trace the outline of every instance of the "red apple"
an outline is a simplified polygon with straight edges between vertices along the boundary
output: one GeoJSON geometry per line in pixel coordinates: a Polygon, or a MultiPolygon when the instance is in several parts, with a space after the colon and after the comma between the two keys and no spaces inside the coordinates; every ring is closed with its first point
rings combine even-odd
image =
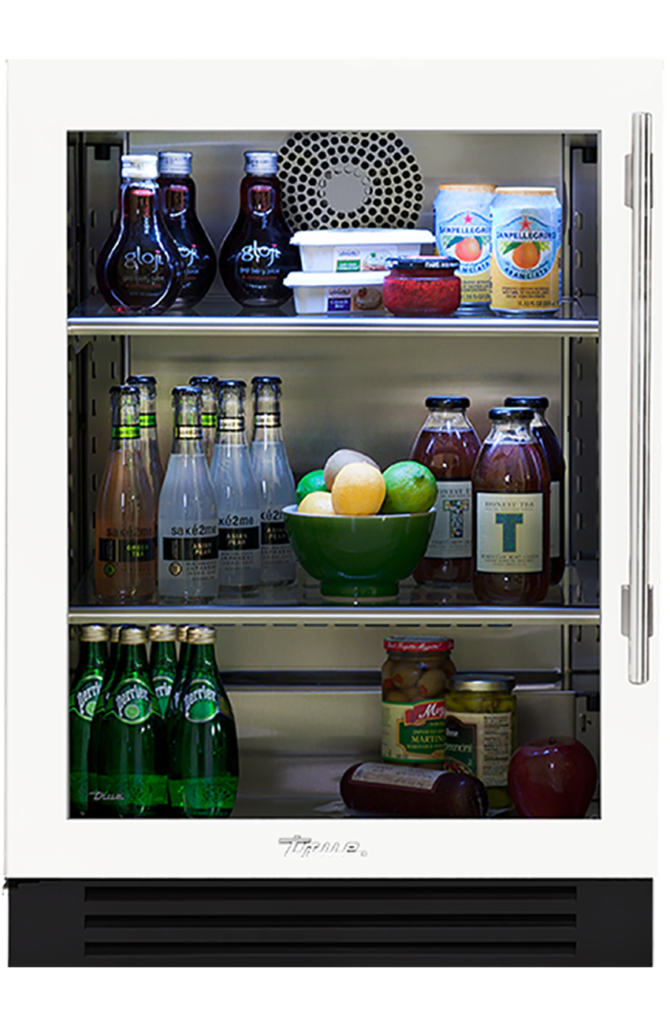
{"type": "Polygon", "coordinates": [[[518,748],[510,761],[508,772],[508,790],[520,817],[535,818],[583,818],[587,810],[595,789],[597,778],[596,765],[588,749],[578,740],[567,737],[550,737],[529,742],[518,748]]]}

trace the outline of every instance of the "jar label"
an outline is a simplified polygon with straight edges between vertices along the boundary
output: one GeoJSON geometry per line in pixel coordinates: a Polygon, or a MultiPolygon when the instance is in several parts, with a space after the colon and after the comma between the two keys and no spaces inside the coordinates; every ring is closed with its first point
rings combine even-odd
{"type": "Polygon", "coordinates": [[[560,527],[561,493],[561,486],[559,481],[552,481],[550,485],[550,558],[556,558],[560,556],[561,542],[560,527]]]}
{"type": "Polygon", "coordinates": [[[478,492],[477,496],[476,545],[476,571],[486,573],[541,573],[544,568],[544,493],[529,493],[511,494],[478,492]]]}
{"type": "Polygon", "coordinates": [[[396,786],[408,789],[432,791],[435,783],[443,774],[442,770],[433,770],[422,768],[418,770],[414,768],[369,762],[361,765],[355,770],[351,777],[352,781],[368,782],[380,785],[396,786]]]}
{"type": "Polygon", "coordinates": [[[457,481],[437,481],[436,520],[425,557],[445,559],[470,557],[472,553],[472,481],[457,481]]]}
{"type": "Polygon", "coordinates": [[[418,763],[442,764],[444,760],[444,732],[445,704],[444,699],[436,699],[428,701],[407,704],[382,701],[382,756],[385,760],[418,763]]]}
{"type": "Polygon", "coordinates": [[[446,758],[460,763],[475,774],[486,786],[497,786],[506,787],[509,762],[512,755],[512,712],[500,713],[459,713],[447,712],[445,724],[445,752],[446,758]]]}

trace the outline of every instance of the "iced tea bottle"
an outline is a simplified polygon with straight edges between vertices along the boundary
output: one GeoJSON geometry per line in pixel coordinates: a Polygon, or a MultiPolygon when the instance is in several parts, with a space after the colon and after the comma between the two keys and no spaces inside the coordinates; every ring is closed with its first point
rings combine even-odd
{"type": "Polygon", "coordinates": [[[246,152],[245,157],[245,174],[240,187],[240,208],[237,220],[223,243],[219,257],[219,266],[224,285],[237,302],[247,307],[271,307],[283,304],[291,297],[291,290],[284,285],[284,279],[290,271],[299,269],[298,249],[290,244],[291,232],[282,214],[280,184],[277,172],[277,152],[246,152]]]}
{"type": "Polygon", "coordinates": [[[549,584],[549,520],[550,478],[548,464],[541,446],[529,428],[534,416],[532,409],[504,407],[490,410],[491,432],[483,443],[473,471],[474,527],[474,558],[473,589],[478,600],[484,603],[523,604],[541,601],[546,595],[549,584]]]}
{"type": "Polygon", "coordinates": [[[117,220],[111,233],[101,250],[96,266],[96,274],[99,290],[112,309],[117,313],[134,315],[162,313],[175,302],[182,284],[182,264],[177,247],[165,223],[160,209],[157,158],[151,155],[127,155],[121,157],[122,177],[119,195],[119,211],[117,220]]]}
{"type": "Polygon", "coordinates": [[[112,405],[112,424],[110,450],[98,494],[95,519],[95,589],[99,600],[108,603],[134,603],[150,601],[154,597],[156,586],[156,502],[141,450],[139,418],[140,391],[132,385],[117,385],[110,389],[112,405]]]}
{"type": "Polygon", "coordinates": [[[565,568],[565,541],[564,532],[565,514],[564,497],[565,475],[565,463],[561,446],[555,433],[545,417],[549,402],[545,396],[518,396],[505,398],[505,406],[527,407],[533,410],[534,417],[529,427],[543,448],[550,473],[550,584],[560,584],[565,568]]]}
{"type": "Polygon", "coordinates": [[[183,278],[180,290],[174,304],[175,308],[189,308],[201,300],[210,288],[216,275],[216,252],[196,213],[196,186],[191,176],[192,152],[159,152],[158,157],[158,169],[162,211],[170,233],[177,245],[183,266],[183,278]]]}
{"type": "Polygon", "coordinates": [[[157,503],[164,476],[164,469],[161,459],[157,431],[156,408],[156,378],[152,376],[131,376],[127,378],[127,383],[138,388],[140,395],[140,445],[155,497],[157,503]]]}
{"type": "Polygon", "coordinates": [[[434,529],[425,555],[413,575],[417,582],[441,585],[468,582],[472,575],[472,472],[480,447],[480,439],[466,415],[470,404],[469,398],[454,396],[431,396],[424,401],[429,414],[414,443],[410,458],[428,467],[436,478],[438,490],[436,505],[437,514],[434,529]]]}

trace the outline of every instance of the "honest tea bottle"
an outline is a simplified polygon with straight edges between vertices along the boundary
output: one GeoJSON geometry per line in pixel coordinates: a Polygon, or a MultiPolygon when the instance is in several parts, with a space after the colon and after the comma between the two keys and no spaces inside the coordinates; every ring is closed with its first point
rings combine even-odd
{"type": "Polygon", "coordinates": [[[196,213],[196,186],[191,176],[192,162],[192,152],[159,152],[158,157],[158,169],[162,211],[168,228],[178,248],[183,267],[183,280],[174,304],[175,308],[190,308],[202,299],[209,289],[216,275],[216,252],[196,213]]]}
{"type": "Polygon", "coordinates": [[[74,675],[70,694],[69,715],[70,817],[86,815],[88,808],[89,780],[88,762],[91,727],[107,663],[107,644],[109,632],[106,626],[92,624],[81,627],[79,659],[74,675]]]}
{"type": "Polygon", "coordinates": [[[436,521],[426,553],[413,575],[417,582],[439,585],[469,582],[472,575],[472,472],[480,447],[480,442],[475,430],[467,417],[470,400],[460,396],[430,396],[424,401],[429,414],[415,441],[410,458],[428,467],[436,478],[438,491],[436,502],[436,521]]]}
{"type": "Polygon", "coordinates": [[[217,435],[218,417],[218,377],[209,375],[190,377],[189,385],[200,388],[202,394],[201,421],[203,437],[203,447],[208,464],[210,465],[217,435]]]}
{"type": "Polygon", "coordinates": [[[491,431],[482,446],[473,471],[475,558],[473,589],[478,600],[485,603],[520,604],[541,601],[546,595],[549,584],[549,525],[550,475],[544,452],[530,429],[534,410],[506,407],[490,409],[491,431]]]}
{"type": "Polygon", "coordinates": [[[119,195],[119,213],[114,228],[101,250],[96,266],[97,283],[101,294],[114,311],[121,314],[137,315],[162,313],[175,302],[182,284],[182,264],[177,247],[165,223],[160,207],[157,159],[156,155],[126,155],[121,157],[121,183],[119,195]]]}
{"type": "Polygon", "coordinates": [[[140,445],[144,461],[152,486],[157,504],[164,475],[164,468],[162,463],[158,441],[156,411],[156,378],[152,376],[129,376],[126,383],[138,388],[140,396],[139,418],[140,432],[140,445]]]}
{"type": "Polygon", "coordinates": [[[112,422],[110,447],[97,498],[95,521],[95,588],[99,601],[107,603],[134,603],[150,601],[156,594],[156,508],[153,490],[145,465],[140,442],[139,410],[140,396],[138,389],[130,385],[118,385],[111,388],[112,422]]]}
{"type": "Polygon", "coordinates": [[[542,447],[549,467],[550,479],[550,585],[560,583],[565,569],[564,507],[565,463],[560,442],[545,416],[549,403],[548,398],[541,396],[518,396],[505,398],[505,406],[530,408],[535,413],[530,428],[542,447]]]}
{"type": "Polygon", "coordinates": [[[159,815],[166,806],[166,757],[164,728],[156,696],[152,686],[146,654],[146,630],[135,626],[126,626],[121,629],[119,658],[111,689],[103,705],[94,717],[93,731],[96,735],[94,768],[97,790],[91,798],[100,805],[103,816],[146,817],[159,815]]]}
{"type": "Polygon", "coordinates": [[[239,776],[237,739],[233,712],[222,684],[215,657],[215,629],[207,626],[189,628],[190,655],[187,675],[180,690],[178,704],[169,728],[169,794],[172,813],[189,817],[228,817],[234,808],[239,776]]]}
{"type": "Polygon", "coordinates": [[[291,290],[284,285],[284,279],[290,271],[299,269],[299,259],[296,247],[290,244],[291,232],[282,214],[280,184],[277,174],[277,152],[245,152],[245,174],[240,187],[240,208],[237,220],[222,245],[219,257],[219,266],[224,285],[237,302],[246,307],[271,307],[283,304],[291,297],[291,290]]]}
{"type": "Polygon", "coordinates": [[[252,469],[251,460],[246,440],[244,407],[246,387],[244,381],[228,380],[219,382],[219,428],[211,467],[219,517],[219,586],[222,591],[251,589],[259,586],[261,571],[260,526],[260,505],[259,490],[252,469]]]}
{"type": "Polygon", "coordinates": [[[158,515],[158,586],[161,599],[178,602],[197,603],[209,601],[216,596],[218,589],[218,517],[216,499],[202,443],[201,408],[201,390],[190,386],[180,386],[173,389],[174,429],[173,444],[160,497],[158,515]]]}
{"type": "Polygon", "coordinates": [[[175,682],[177,667],[176,642],[177,632],[176,626],[169,624],[154,624],[149,627],[148,638],[151,644],[150,660],[149,664],[152,684],[158,701],[161,716],[165,718],[171,692],[175,682]]]}
{"type": "Polygon", "coordinates": [[[251,379],[254,398],[254,418],[251,448],[251,461],[253,473],[259,488],[261,529],[261,584],[266,585],[286,585],[294,582],[296,573],[296,558],[290,543],[283,516],[283,508],[295,502],[295,483],[282,437],[280,405],[281,391],[281,378],[269,376],[258,376],[251,379]]]}

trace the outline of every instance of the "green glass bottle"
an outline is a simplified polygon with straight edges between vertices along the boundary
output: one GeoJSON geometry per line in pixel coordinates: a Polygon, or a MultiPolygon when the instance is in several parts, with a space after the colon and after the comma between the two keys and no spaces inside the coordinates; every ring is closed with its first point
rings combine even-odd
{"type": "Polygon", "coordinates": [[[175,813],[191,817],[226,817],[231,814],[235,801],[239,776],[237,738],[232,710],[220,678],[215,655],[215,628],[206,626],[190,627],[188,635],[190,650],[187,673],[179,693],[175,716],[169,731],[169,779],[168,784],[171,807],[175,813]]]}
{"type": "Polygon", "coordinates": [[[93,797],[114,817],[143,817],[156,816],[163,812],[167,801],[165,762],[165,735],[157,698],[152,686],[146,652],[146,629],[127,625],[121,629],[119,659],[109,694],[102,707],[99,728],[95,766],[97,790],[93,797]]]}
{"type": "Polygon", "coordinates": [[[175,682],[177,670],[176,640],[177,634],[176,626],[167,624],[157,624],[149,627],[148,638],[151,643],[150,668],[152,684],[158,700],[161,716],[165,718],[171,691],[175,682]]]}
{"type": "MultiPolygon", "coordinates": [[[[182,624],[177,627],[177,637],[179,644],[179,657],[175,681],[171,693],[165,716],[166,737],[169,757],[169,752],[175,725],[178,720],[179,697],[182,690],[188,669],[189,659],[191,648],[189,640],[190,631],[193,627],[187,624],[182,624]]],[[[170,810],[170,816],[179,816],[181,812],[181,792],[171,791],[168,779],[168,791],[170,810]]]]}
{"type": "Polygon", "coordinates": [[[94,799],[98,790],[96,769],[97,761],[97,749],[100,732],[100,724],[102,720],[102,711],[110,692],[116,667],[118,663],[120,648],[119,642],[122,625],[116,624],[109,627],[109,651],[105,666],[104,674],[91,726],[88,759],[89,798],[88,803],[88,816],[97,817],[103,815],[103,808],[99,800],[94,799]]]}
{"type": "Polygon", "coordinates": [[[80,636],[79,660],[74,674],[69,701],[69,759],[70,781],[70,818],[87,815],[89,790],[88,761],[91,726],[103,679],[107,656],[108,629],[104,626],[91,624],[82,626],[80,636]]]}

